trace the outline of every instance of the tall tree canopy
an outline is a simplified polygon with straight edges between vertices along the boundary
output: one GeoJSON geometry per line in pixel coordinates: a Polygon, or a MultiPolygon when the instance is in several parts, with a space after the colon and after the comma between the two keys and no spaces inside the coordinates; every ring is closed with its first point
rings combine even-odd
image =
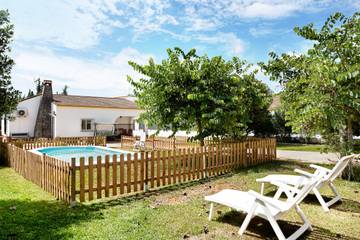
{"type": "Polygon", "coordinates": [[[16,107],[18,102],[21,97],[20,92],[14,89],[11,84],[11,70],[14,64],[14,62],[9,55],[11,50],[10,45],[13,35],[13,25],[10,23],[8,11],[0,10],[0,71],[0,116],[7,114],[13,111],[16,107]]]}
{"type": "Polygon", "coordinates": [[[198,134],[194,137],[202,142],[207,136],[220,137],[240,137],[246,134],[247,127],[251,120],[251,107],[255,105],[262,106],[268,104],[263,97],[268,94],[264,90],[264,84],[254,78],[256,71],[250,71],[250,65],[236,57],[229,61],[218,56],[211,58],[207,56],[197,56],[194,48],[185,54],[179,47],[173,50],[167,49],[168,57],[157,65],[152,58],[147,65],[142,66],[133,62],[128,62],[134,69],[146,76],[136,81],[129,76],[129,81],[133,86],[139,107],[145,110],[141,117],[149,125],[155,125],[160,129],[173,131],[173,135],[180,130],[190,131],[195,129],[198,134]]]}
{"type": "Polygon", "coordinates": [[[326,139],[328,144],[340,150],[342,154],[347,154],[352,151],[352,126],[354,121],[359,121],[360,117],[360,19],[360,13],[356,13],[349,18],[340,13],[336,13],[328,18],[321,29],[317,30],[312,24],[295,28],[295,32],[300,36],[315,43],[305,54],[283,54],[279,56],[274,53],[270,53],[270,59],[268,63],[261,63],[262,67],[272,80],[279,81],[285,89],[281,95],[286,112],[286,119],[295,131],[299,132],[304,131],[310,134],[320,133],[326,139]]]}

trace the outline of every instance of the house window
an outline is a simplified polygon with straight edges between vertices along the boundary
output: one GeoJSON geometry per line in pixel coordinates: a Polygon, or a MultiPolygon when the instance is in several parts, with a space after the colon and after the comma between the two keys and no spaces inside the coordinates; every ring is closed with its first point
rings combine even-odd
{"type": "Polygon", "coordinates": [[[94,120],[92,119],[82,119],[81,122],[81,131],[92,131],[93,129],[94,124],[94,120]]]}

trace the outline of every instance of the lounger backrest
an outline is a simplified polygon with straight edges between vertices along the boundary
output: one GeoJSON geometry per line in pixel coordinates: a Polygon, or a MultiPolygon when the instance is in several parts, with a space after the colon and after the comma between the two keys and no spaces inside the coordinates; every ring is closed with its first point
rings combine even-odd
{"type": "Polygon", "coordinates": [[[289,209],[293,207],[296,204],[300,204],[303,200],[311,191],[321,180],[324,177],[325,173],[319,173],[318,175],[312,178],[305,184],[303,186],[298,194],[292,199],[288,201],[289,205],[289,209]]]}
{"type": "Polygon", "coordinates": [[[332,181],[336,179],[346,167],[349,163],[356,155],[354,154],[352,155],[350,155],[342,157],[336,164],[330,172],[330,173],[325,176],[324,179],[325,181],[328,180],[332,181]]]}

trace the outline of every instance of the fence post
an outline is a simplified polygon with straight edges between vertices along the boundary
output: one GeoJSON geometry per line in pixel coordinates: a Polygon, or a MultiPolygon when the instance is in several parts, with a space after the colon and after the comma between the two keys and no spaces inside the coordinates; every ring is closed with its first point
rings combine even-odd
{"type": "Polygon", "coordinates": [[[145,159],[144,163],[145,165],[145,172],[144,187],[143,186],[144,192],[148,192],[149,191],[148,182],[148,152],[144,152],[144,155],[143,155],[145,159]]]}
{"type": "MultiPolygon", "coordinates": [[[[153,135],[152,138],[152,150],[155,150],[155,135],[153,135]]],[[[146,157],[146,159],[147,159],[147,158],[146,157]]]]}
{"type": "Polygon", "coordinates": [[[248,157],[249,159],[248,155],[249,157],[248,152],[249,142],[250,141],[246,140],[244,142],[244,147],[243,151],[245,151],[244,165],[245,169],[248,165],[248,157]]]}
{"type": "Polygon", "coordinates": [[[272,160],[276,160],[277,158],[277,147],[276,149],[277,142],[276,138],[273,139],[274,145],[274,159],[272,160]]]}
{"type": "Polygon", "coordinates": [[[76,206],[76,174],[76,160],[77,159],[73,158],[71,160],[71,199],[70,206],[72,207],[76,206]]]}
{"type": "Polygon", "coordinates": [[[46,154],[44,152],[41,156],[41,186],[44,190],[45,182],[45,158],[46,154]]]}
{"type": "Polygon", "coordinates": [[[202,146],[201,149],[202,158],[203,164],[202,163],[203,167],[203,170],[202,170],[204,173],[204,178],[207,178],[208,176],[208,169],[207,171],[208,165],[206,159],[206,155],[209,154],[209,151],[208,151],[206,146],[202,146]]]}

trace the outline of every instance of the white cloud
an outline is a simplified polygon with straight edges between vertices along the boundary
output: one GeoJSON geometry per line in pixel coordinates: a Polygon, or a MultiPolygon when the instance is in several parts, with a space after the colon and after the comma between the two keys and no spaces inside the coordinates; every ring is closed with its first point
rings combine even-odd
{"type": "MultiPolygon", "coordinates": [[[[245,21],[270,20],[286,17],[300,12],[315,11],[331,4],[336,4],[342,1],[316,0],[296,0],[292,1],[284,0],[224,0],[220,1],[216,0],[76,0],[41,0],[33,1],[11,0],[0,0],[1,7],[9,9],[15,26],[15,35],[17,40],[39,45],[44,44],[51,46],[62,47],[74,49],[84,49],[97,46],[103,37],[111,34],[114,29],[123,29],[131,34],[133,40],[141,40],[143,35],[155,32],[167,34],[182,41],[188,41],[194,33],[199,32],[203,34],[207,31],[230,31],[221,28],[229,23],[240,24],[245,21]]],[[[252,35],[260,35],[267,34],[268,29],[251,29],[252,35]]],[[[352,4],[356,6],[357,0],[352,4]]]]}
{"type": "Polygon", "coordinates": [[[96,46],[99,42],[102,36],[110,33],[115,28],[124,28],[128,27],[133,31],[135,36],[150,32],[159,31],[166,25],[174,25],[178,24],[177,19],[165,11],[171,6],[167,1],[155,0],[137,1],[125,0],[99,0],[95,1],[79,0],[75,1],[69,0],[51,0],[26,1],[14,0],[10,1],[0,0],[0,5],[10,11],[12,20],[15,25],[15,36],[16,40],[26,41],[39,44],[44,43],[54,44],[57,46],[75,49],[82,49],[96,46]]]}
{"type": "Polygon", "coordinates": [[[198,35],[194,37],[201,42],[217,45],[219,45],[221,49],[223,49],[227,54],[231,56],[240,55],[245,51],[245,43],[233,33],[225,33],[219,32],[221,33],[216,33],[211,36],[203,35],[198,35]]]}
{"type": "Polygon", "coordinates": [[[348,1],[349,3],[350,4],[357,9],[360,9],[360,0],[350,0],[348,1]]]}
{"type": "Polygon", "coordinates": [[[271,34],[273,33],[273,29],[272,29],[268,27],[263,27],[259,28],[251,27],[250,29],[249,27],[249,32],[252,36],[256,37],[260,37],[271,34]]]}
{"type": "Polygon", "coordinates": [[[302,6],[301,2],[291,1],[293,2],[287,1],[249,1],[248,4],[242,2],[233,2],[227,10],[231,12],[240,18],[253,18],[274,19],[289,16],[297,11],[302,10],[302,6]]]}
{"type": "Polygon", "coordinates": [[[131,91],[131,87],[127,80],[127,74],[138,78],[140,74],[134,71],[128,64],[129,59],[141,64],[146,63],[151,56],[150,54],[142,54],[134,48],[124,48],[118,54],[105,58],[93,61],[81,59],[63,55],[56,54],[52,51],[47,49],[24,50],[15,55],[16,64],[14,69],[13,82],[15,87],[26,93],[29,88],[33,88],[33,80],[37,77],[44,79],[50,79],[54,81],[54,87],[59,91],[66,83],[70,88],[70,93],[80,93],[84,95],[109,96],[128,95],[131,91]]]}
{"type": "Polygon", "coordinates": [[[185,30],[190,31],[206,31],[215,29],[215,28],[219,27],[220,23],[216,18],[206,18],[202,17],[200,12],[201,11],[197,12],[194,6],[190,5],[191,6],[185,6],[185,11],[186,19],[185,17],[186,24],[187,26],[185,30]]]}
{"type": "MultiPolygon", "coordinates": [[[[246,1],[242,0],[178,0],[174,1],[166,0],[81,0],[74,1],[70,0],[39,0],[35,1],[7,0],[0,0],[1,8],[8,8],[16,27],[15,31],[17,39],[34,42],[39,44],[44,43],[56,44],[57,46],[75,49],[82,49],[96,46],[104,35],[111,33],[114,28],[121,28],[129,30],[133,33],[133,39],[139,39],[144,34],[155,32],[167,33],[176,38],[189,31],[193,32],[200,31],[218,30],[227,22],[241,21],[255,19],[275,19],[285,17],[296,13],[316,10],[333,3],[332,1],[326,0],[317,1],[311,0],[297,0],[293,1],[281,0],[250,0],[246,1]],[[177,32],[169,27],[178,26],[177,32]]],[[[353,5],[357,6],[357,0],[353,5]]]]}
{"type": "Polygon", "coordinates": [[[1,2],[2,8],[8,8],[15,26],[15,40],[31,41],[37,44],[46,43],[52,43],[62,47],[77,49],[85,48],[93,46],[99,41],[100,35],[108,30],[106,26],[108,19],[106,15],[99,11],[90,3],[83,1],[54,1],[40,0],[35,3],[34,1],[9,1],[1,2]]]}
{"type": "Polygon", "coordinates": [[[225,0],[220,1],[214,0],[177,0],[187,8],[194,10],[192,11],[185,11],[186,15],[191,18],[193,15],[200,16],[206,21],[210,21],[213,19],[224,21],[242,20],[263,19],[268,20],[286,17],[300,12],[315,11],[340,1],[335,1],[323,0],[319,1],[309,0],[296,0],[292,1],[284,0],[225,0]]]}

